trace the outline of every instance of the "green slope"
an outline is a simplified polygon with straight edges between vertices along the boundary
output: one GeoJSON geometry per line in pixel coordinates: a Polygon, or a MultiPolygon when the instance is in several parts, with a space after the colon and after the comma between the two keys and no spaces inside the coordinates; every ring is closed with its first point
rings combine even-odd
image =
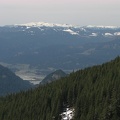
{"type": "Polygon", "coordinates": [[[120,120],[120,57],[117,57],[116,59],[110,62],[97,66],[96,66],[82,70],[80,70],[74,73],[71,73],[68,77],[62,78],[62,79],[43,86],[41,86],[33,90],[26,92],[22,92],[18,94],[5,97],[0,99],[0,120],[54,120],[59,120],[61,119],[59,114],[63,111],[63,107],[64,108],[67,106],[75,108],[74,119],[75,120],[120,120]]]}

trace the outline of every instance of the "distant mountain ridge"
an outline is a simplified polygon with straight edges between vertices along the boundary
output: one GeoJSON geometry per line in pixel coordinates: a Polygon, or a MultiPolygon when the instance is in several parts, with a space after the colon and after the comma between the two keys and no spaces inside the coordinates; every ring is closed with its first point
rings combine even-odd
{"type": "Polygon", "coordinates": [[[22,26],[35,27],[40,27],[44,26],[49,27],[75,27],[73,25],[67,24],[58,24],[54,23],[40,22],[30,22],[32,23],[20,24],[16,24],[12,26],[22,26]]]}
{"type": "Polygon", "coordinates": [[[49,73],[53,72],[51,69],[55,70],[60,68],[63,70],[67,71],[71,71],[74,69],[84,68],[90,66],[103,63],[112,59],[119,55],[120,55],[120,27],[114,26],[96,26],[92,25],[84,26],[83,27],[75,25],[61,24],[48,23],[40,22],[36,23],[31,23],[25,24],[6,26],[0,27],[0,55],[1,53],[0,62],[2,62],[12,64],[27,64],[34,67],[39,70],[45,70],[49,72],[42,75],[46,75],[49,73]]]}
{"type": "MultiPolygon", "coordinates": [[[[19,27],[19,31],[26,31],[27,29],[36,28],[37,28],[44,32],[44,31],[48,29],[44,29],[44,27],[47,28],[51,29],[54,28],[53,30],[57,31],[55,32],[59,32],[61,31],[66,32],[73,35],[78,35],[79,37],[79,35],[92,37],[93,35],[93,37],[98,36],[100,35],[100,32],[97,31],[96,33],[95,31],[98,30],[102,30],[103,32],[102,33],[101,35],[103,36],[118,36],[120,35],[120,31],[117,31],[118,30],[120,30],[120,26],[107,26],[97,25],[99,26],[95,25],[91,25],[83,26],[83,27],[78,25],[64,24],[46,23],[48,22],[33,22],[29,23],[23,24],[7,25],[2,27],[5,27],[16,28],[16,31],[19,27]],[[113,33],[112,31],[114,30],[114,31],[116,30],[116,32],[113,33]],[[94,31],[93,33],[89,32],[91,31],[94,31]],[[103,30],[105,30],[104,32],[103,30]]],[[[32,34],[30,35],[34,35],[34,31],[29,32],[32,34]]]]}
{"type": "Polygon", "coordinates": [[[21,24],[16,24],[11,26],[22,26],[35,27],[40,27],[44,26],[49,27],[68,27],[81,28],[104,28],[115,29],[120,28],[120,26],[110,26],[96,25],[91,25],[83,26],[83,27],[78,25],[66,24],[60,24],[54,23],[40,22],[29,22],[31,23],[21,24]]]}

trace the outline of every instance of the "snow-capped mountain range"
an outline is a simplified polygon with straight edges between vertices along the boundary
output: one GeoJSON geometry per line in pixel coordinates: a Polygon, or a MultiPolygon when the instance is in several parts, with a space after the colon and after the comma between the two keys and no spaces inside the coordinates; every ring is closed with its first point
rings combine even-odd
{"type": "MultiPolygon", "coordinates": [[[[71,27],[78,28],[82,28],[82,27],[81,26],[77,25],[65,24],[58,24],[54,23],[40,22],[29,22],[31,23],[21,24],[16,24],[12,26],[22,26],[35,27],[44,27],[42,26],[49,27],[71,27]]],[[[107,26],[97,25],[99,26],[93,25],[87,25],[89,26],[84,26],[83,28],[103,28],[115,29],[120,28],[120,26],[107,26]]]]}
{"type": "Polygon", "coordinates": [[[55,69],[71,70],[76,69],[83,68],[88,66],[105,62],[115,57],[120,54],[120,27],[118,26],[96,26],[92,25],[84,26],[82,27],[78,25],[60,24],[49,23],[41,22],[30,22],[32,23],[23,24],[19,24],[3,26],[0,27],[0,62],[10,63],[15,64],[28,64],[32,66],[38,67],[43,70],[50,69],[48,70],[55,69]]]}
{"type": "Polygon", "coordinates": [[[42,26],[49,27],[75,27],[73,25],[65,24],[57,24],[53,23],[39,22],[30,22],[32,23],[20,24],[16,24],[13,26],[22,26],[35,27],[44,27],[42,26]]]}
{"type": "Polygon", "coordinates": [[[45,34],[47,33],[44,31],[47,31],[51,29],[52,30],[58,32],[63,32],[68,33],[75,36],[92,37],[96,37],[102,35],[102,36],[111,37],[116,36],[120,36],[120,27],[118,26],[98,26],[92,25],[84,26],[82,27],[78,25],[62,24],[47,23],[45,22],[30,22],[32,23],[22,24],[18,24],[7,26],[8,27],[12,28],[16,28],[16,31],[18,27],[19,29],[19,31],[29,32],[32,35],[36,34],[35,33],[35,31],[31,29],[36,28],[40,29],[38,30],[40,31],[45,34]]]}

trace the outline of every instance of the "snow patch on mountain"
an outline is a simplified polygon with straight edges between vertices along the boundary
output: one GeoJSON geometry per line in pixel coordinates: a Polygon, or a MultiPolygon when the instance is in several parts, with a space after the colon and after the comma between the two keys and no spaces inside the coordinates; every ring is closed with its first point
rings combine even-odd
{"type": "Polygon", "coordinates": [[[26,26],[26,29],[30,29],[31,27],[26,26]]]}
{"type": "Polygon", "coordinates": [[[46,29],[42,29],[41,27],[38,27],[39,30],[44,31],[46,29]]]}
{"type": "Polygon", "coordinates": [[[97,33],[93,33],[90,35],[88,36],[95,36],[95,37],[99,35],[97,33]]]}
{"type": "Polygon", "coordinates": [[[78,33],[71,30],[72,29],[66,29],[68,30],[64,30],[62,31],[67,32],[73,35],[80,35],[78,33]]]}
{"type": "Polygon", "coordinates": [[[103,35],[108,36],[112,36],[114,35],[110,33],[106,33],[103,35]]]}
{"type": "Polygon", "coordinates": [[[85,28],[81,28],[81,32],[82,31],[86,32],[86,29],[85,28]]]}
{"type": "Polygon", "coordinates": [[[115,32],[114,35],[119,36],[120,36],[120,32],[115,32]]]}
{"type": "Polygon", "coordinates": [[[74,115],[74,111],[76,111],[72,108],[66,108],[65,110],[61,115],[62,119],[60,120],[72,120],[74,115]]]}

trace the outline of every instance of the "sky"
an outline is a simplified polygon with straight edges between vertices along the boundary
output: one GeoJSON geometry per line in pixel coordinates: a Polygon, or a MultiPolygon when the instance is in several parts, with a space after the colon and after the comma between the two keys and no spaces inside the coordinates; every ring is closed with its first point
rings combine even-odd
{"type": "Polygon", "coordinates": [[[109,25],[116,26],[120,26],[120,0],[1,0],[0,3],[0,26],[6,25],[21,24],[32,22],[44,22],[53,23],[68,24],[84,26],[87,25],[104,25],[108,26],[109,25]]]}

